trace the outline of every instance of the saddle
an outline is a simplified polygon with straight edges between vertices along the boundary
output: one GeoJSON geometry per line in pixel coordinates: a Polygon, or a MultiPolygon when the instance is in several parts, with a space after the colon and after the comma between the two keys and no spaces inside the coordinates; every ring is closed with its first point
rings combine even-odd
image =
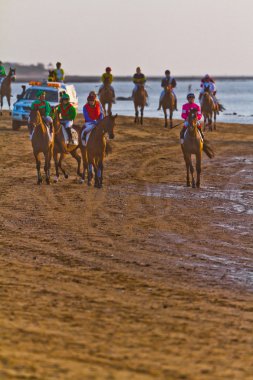
{"type": "MultiPolygon", "coordinates": [[[[73,142],[74,144],[71,143],[71,145],[78,145],[78,135],[77,131],[73,128],[71,127],[70,129],[72,137],[73,142]]],[[[65,142],[66,145],[70,144],[70,139],[65,127],[63,124],[61,124],[62,128],[62,130],[65,142]]]]}

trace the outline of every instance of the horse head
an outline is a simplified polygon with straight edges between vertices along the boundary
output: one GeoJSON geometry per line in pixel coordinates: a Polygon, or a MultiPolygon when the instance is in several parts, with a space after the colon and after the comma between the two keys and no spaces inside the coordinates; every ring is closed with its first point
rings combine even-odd
{"type": "Polygon", "coordinates": [[[16,69],[11,67],[10,67],[8,75],[11,79],[11,81],[15,81],[16,79],[16,69]]]}
{"type": "Polygon", "coordinates": [[[114,139],[114,134],[115,120],[117,117],[117,113],[115,116],[111,115],[109,115],[104,118],[105,124],[104,131],[109,134],[109,139],[114,139]]]}
{"type": "Polygon", "coordinates": [[[38,125],[42,125],[43,127],[43,122],[39,111],[37,110],[31,110],[30,115],[30,120],[29,124],[34,128],[38,126],[38,125]]]}
{"type": "Polygon", "coordinates": [[[197,114],[198,110],[196,109],[191,109],[188,116],[188,129],[190,133],[192,133],[196,130],[197,126],[197,114]]]}
{"type": "Polygon", "coordinates": [[[172,90],[172,85],[170,84],[168,85],[167,85],[165,89],[167,92],[171,92],[172,90]]]}

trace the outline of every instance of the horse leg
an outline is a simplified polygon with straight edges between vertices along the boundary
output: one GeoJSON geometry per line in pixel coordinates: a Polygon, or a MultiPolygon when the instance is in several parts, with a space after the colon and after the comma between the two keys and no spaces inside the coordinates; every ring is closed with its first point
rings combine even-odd
{"type": "Polygon", "coordinates": [[[58,160],[58,153],[54,151],[53,155],[55,166],[55,175],[54,182],[57,183],[59,179],[59,175],[58,160]]]}
{"type": "Polygon", "coordinates": [[[81,158],[77,152],[76,150],[72,150],[74,151],[70,152],[71,156],[76,159],[78,165],[77,170],[77,176],[82,177],[82,173],[80,172],[81,162],[81,158]]]}
{"type": "Polygon", "coordinates": [[[216,112],[214,112],[214,130],[216,130],[216,112]]]}
{"type": "Polygon", "coordinates": [[[102,184],[103,178],[102,179],[103,169],[103,165],[102,161],[99,161],[99,162],[96,169],[97,183],[95,180],[95,186],[99,188],[102,188],[102,184]]]}
{"type": "Polygon", "coordinates": [[[39,186],[42,182],[42,178],[40,169],[41,167],[41,162],[39,158],[39,154],[35,154],[34,152],[35,159],[36,161],[37,177],[37,183],[39,186]]]}
{"type": "Polygon", "coordinates": [[[92,167],[93,167],[92,163],[89,163],[88,166],[88,186],[92,185],[91,184],[91,181],[93,177],[92,171],[92,167]]]}
{"type": "Polygon", "coordinates": [[[141,115],[140,124],[143,125],[143,116],[144,110],[144,106],[142,106],[141,109],[140,114],[141,112],[141,115]]]}
{"type": "Polygon", "coordinates": [[[6,98],[8,99],[7,100],[9,108],[9,115],[11,116],[12,115],[11,108],[11,103],[10,96],[6,98]]]}
{"type": "Polygon", "coordinates": [[[44,154],[45,161],[44,170],[46,177],[46,182],[49,186],[50,182],[50,167],[51,155],[51,151],[48,151],[48,152],[44,154]]]}
{"type": "Polygon", "coordinates": [[[172,129],[173,123],[172,122],[173,112],[171,108],[170,111],[170,129],[172,129]]]}
{"type": "Polygon", "coordinates": [[[186,178],[186,186],[189,187],[190,187],[190,180],[189,173],[190,169],[189,171],[190,167],[190,160],[188,156],[187,157],[185,156],[186,172],[187,177],[186,178]]]}
{"type": "Polygon", "coordinates": [[[109,116],[112,115],[112,103],[110,103],[112,102],[108,103],[108,114],[109,116]]]}
{"type": "Polygon", "coordinates": [[[62,162],[65,156],[64,152],[63,154],[62,152],[60,155],[60,158],[58,162],[58,166],[62,172],[64,176],[65,180],[66,179],[68,178],[68,174],[66,172],[62,167],[62,162]]]}
{"type": "Polygon", "coordinates": [[[138,109],[139,108],[135,107],[135,123],[137,123],[138,125],[139,121],[139,114],[138,109]]]}
{"type": "Polygon", "coordinates": [[[200,183],[201,167],[201,152],[200,154],[196,156],[196,166],[197,176],[196,187],[199,188],[200,188],[200,183]]]}
{"type": "Polygon", "coordinates": [[[87,160],[86,152],[86,148],[83,148],[82,146],[81,151],[82,158],[83,164],[83,171],[82,176],[80,182],[80,183],[84,183],[85,179],[85,174],[88,169],[87,160]]]}
{"type": "Polygon", "coordinates": [[[164,126],[166,129],[168,125],[167,118],[167,112],[166,108],[163,107],[164,116],[165,120],[165,124],[164,126]]]}
{"type": "Polygon", "coordinates": [[[212,129],[212,115],[209,115],[208,117],[208,121],[209,131],[212,131],[213,127],[212,129]]]}
{"type": "Polygon", "coordinates": [[[189,162],[191,175],[192,183],[192,188],[195,188],[196,187],[195,183],[194,174],[194,168],[192,163],[192,159],[190,158],[189,162]]]}

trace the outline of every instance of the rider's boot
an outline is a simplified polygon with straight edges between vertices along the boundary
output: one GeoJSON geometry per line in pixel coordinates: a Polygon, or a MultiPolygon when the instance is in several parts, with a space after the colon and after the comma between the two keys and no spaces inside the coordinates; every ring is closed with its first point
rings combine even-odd
{"type": "Polygon", "coordinates": [[[66,131],[68,135],[69,140],[69,144],[74,144],[73,138],[72,137],[71,128],[66,128],[66,131]]]}

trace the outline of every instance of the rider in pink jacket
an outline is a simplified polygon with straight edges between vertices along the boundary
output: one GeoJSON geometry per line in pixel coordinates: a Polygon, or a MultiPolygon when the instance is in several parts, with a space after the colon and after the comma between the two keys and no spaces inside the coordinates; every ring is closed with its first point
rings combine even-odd
{"type": "Polygon", "coordinates": [[[188,126],[188,117],[191,109],[195,109],[197,110],[198,128],[199,129],[202,136],[204,139],[203,131],[202,133],[200,121],[202,117],[201,109],[199,105],[195,103],[194,104],[195,99],[195,95],[193,93],[189,93],[187,96],[188,103],[185,103],[182,108],[182,112],[181,117],[185,120],[184,125],[180,133],[180,141],[182,145],[184,141],[184,135],[186,130],[188,126]]]}

